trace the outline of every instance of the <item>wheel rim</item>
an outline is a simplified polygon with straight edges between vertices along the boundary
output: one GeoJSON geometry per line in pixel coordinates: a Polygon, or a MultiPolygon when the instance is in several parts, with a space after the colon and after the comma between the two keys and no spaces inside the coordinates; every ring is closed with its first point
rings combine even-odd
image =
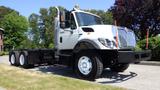
{"type": "Polygon", "coordinates": [[[15,64],[15,55],[13,53],[11,56],[11,64],[15,64]]]}
{"type": "Polygon", "coordinates": [[[24,60],[24,55],[22,54],[21,53],[20,58],[19,62],[20,60],[20,65],[24,65],[25,59],[24,60]]]}
{"type": "Polygon", "coordinates": [[[81,73],[85,75],[87,75],[91,72],[92,68],[92,63],[90,58],[86,56],[83,56],[79,59],[78,64],[78,68],[81,73]]]}

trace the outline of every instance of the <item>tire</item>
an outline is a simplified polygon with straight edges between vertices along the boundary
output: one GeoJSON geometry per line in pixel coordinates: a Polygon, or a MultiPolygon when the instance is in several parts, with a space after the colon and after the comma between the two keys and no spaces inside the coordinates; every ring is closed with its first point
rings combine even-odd
{"type": "Polygon", "coordinates": [[[86,53],[88,52],[79,52],[76,57],[75,65],[75,69],[74,67],[75,72],[79,78],[87,80],[94,80],[99,77],[100,77],[100,76],[102,73],[103,69],[103,65],[101,61],[101,57],[100,59],[99,55],[91,53],[92,52],[86,53]]]}
{"type": "Polygon", "coordinates": [[[19,63],[21,67],[25,68],[29,68],[28,60],[27,55],[25,52],[21,52],[19,56],[19,63]]]}
{"type": "Polygon", "coordinates": [[[19,60],[18,56],[19,58],[19,53],[15,51],[16,52],[11,52],[9,55],[9,59],[10,65],[17,66],[19,65],[18,58],[19,60]]]}
{"type": "Polygon", "coordinates": [[[116,65],[115,65],[111,67],[110,66],[111,71],[120,72],[124,72],[129,66],[129,64],[118,64],[116,65]]]}

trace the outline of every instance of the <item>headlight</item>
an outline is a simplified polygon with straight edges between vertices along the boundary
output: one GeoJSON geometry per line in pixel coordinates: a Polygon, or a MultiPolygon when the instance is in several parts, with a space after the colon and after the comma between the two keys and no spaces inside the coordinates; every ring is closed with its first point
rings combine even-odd
{"type": "Polygon", "coordinates": [[[99,38],[98,41],[105,46],[107,45],[107,43],[105,39],[101,38],[99,38]]]}
{"type": "Polygon", "coordinates": [[[115,42],[108,39],[100,38],[97,40],[103,45],[109,48],[111,48],[116,47],[116,46],[115,42]]]}

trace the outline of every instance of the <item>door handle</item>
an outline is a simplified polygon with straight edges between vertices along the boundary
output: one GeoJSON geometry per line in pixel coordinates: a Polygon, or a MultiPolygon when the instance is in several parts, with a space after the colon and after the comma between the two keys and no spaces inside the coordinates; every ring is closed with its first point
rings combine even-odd
{"type": "Polygon", "coordinates": [[[64,33],[64,31],[59,32],[62,33],[64,33]]]}
{"type": "Polygon", "coordinates": [[[60,37],[60,43],[62,43],[62,37],[60,37]]]}

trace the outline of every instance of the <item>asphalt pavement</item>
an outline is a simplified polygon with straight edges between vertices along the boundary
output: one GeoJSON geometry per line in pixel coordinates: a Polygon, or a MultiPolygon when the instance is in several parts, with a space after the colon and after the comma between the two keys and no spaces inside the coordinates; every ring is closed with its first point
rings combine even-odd
{"type": "Polygon", "coordinates": [[[160,90],[160,66],[145,65],[131,64],[130,66],[125,72],[121,73],[117,73],[109,71],[106,70],[103,74],[103,77],[99,79],[96,80],[97,83],[105,84],[109,85],[113,85],[127,88],[131,90],[160,90]]]}
{"type": "MultiPolygon", "coordinates": [[[[106,85],[110,85],[122,87],[126,88],[130,90],[160,90],[160,64],[159,62],[151,61],[145,61],[139,64],[131,64],[129,68],[124,72],[120,73],[113,72],[108,69],[104,70],[101,78],[95,80],[93,83],[96,83],[106,85]]],[[[76,78],[77,78],[74,73],[71,69],[63,66],[53,65],[55,66],[44,66],[36,67],[29,70],[42,71],[40,72],[55,74],[67,77],[76,78]]],[[[10,64],[8,62],[8,56],[1,56],[0,59],[0,63],[10,64]]],[[[1,87],[0,89],[1,90],[1,87]]]]}

